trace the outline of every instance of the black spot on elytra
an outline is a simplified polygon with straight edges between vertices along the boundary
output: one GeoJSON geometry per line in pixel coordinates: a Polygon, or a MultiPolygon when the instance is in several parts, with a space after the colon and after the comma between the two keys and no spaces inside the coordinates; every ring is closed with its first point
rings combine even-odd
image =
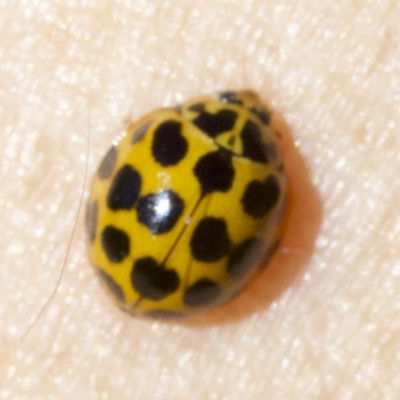
{"type": "Polygon", "coordinates": [[[128,255],[130,251],[130,240],[128,235],[123,231],[115,227],[109,225],[104,228],[101,234],[101,240],[102,246],[109,260],[114,263],[118,263],[124,260],[128,255]]]}
{"type": "Polygon", "coordinates": [[[250,110],[253,114],[257,116],[260,121],[265,125],[270,125],[271,115],[266,109],[261,109],[251,108],[250,110]]]}
{"type": "Polygon", "coordinates": [[[97,274],[103,283],[107,286],[109,290],[112,294],[119,302],[123,302],[125,301],[125,297],[122,289],[114,280],[111,276],[101,269],[100,268],[96,268],[96,270],[97,274]]]}
{"type": "Polygon", "coordinates": [[[85,222],[86,222],[86,227],[89,238],[90,241],[93,242],[96,236],[96,231],[98,219],[98,205],[97,201],[92,201],[94,202],[89,202],[87,206],[85,222]]]}
{"type": "Polygon", "coordinates": [[[265,146],[265,144],[262,139],[262,134],[260,129],[258,125],[251,120],[247,120],[241,132],[241,137],[243,146],[242,155],[254,161],[262,163],[268,163],[268,155],[265,146]]]}
{"type": "Polygon", "coordinates": [[[143,297],[153,300],[160,300],[173,293],[178,289],[180,282],[179,276],[175,270],[171,269],[167,269],[159,265],[155,259],[151,257],[146,257],[137,260],[134,264],[131,274],[131,282],[133,287],[143,297]]]}
{"type": "Polygon", "coordinates": [[[277,146],[275,143],[271,142],[265,146],[265,150],[267,154],[268,159],[271,160],[278,160],[280,156],[279,155],[279,151],[277,146]]]}
{"type": "Polygon", "coordinates": [[[116,147],[112,146],[108,151],[104,158],[103,159],[98,169],[98,175],[100,179],[108,179],[111,175],[114,169],[116,162],[118,153],[116,147]]]}
{"type": "Polygon", "coordinates": [[[227,229],[226,223],[224,219],[212,217],[205,217],[199,222],[194,231],[190,243],[191,251],[195,259],[204,262],[214,262],[219,260],[228,254],[231,247],[231,243],[227,229]]]}
{"type": "Polygon", "coordinates": [[[220,295],[221,291],[220,287],[214,282],[206,278],[204,278],[199,280],[192,285],[185,291],[183,300],[186,305],[191,306],[204,306],[209,305],[215,303],[220,295]]]}
{"type": "Polygon", "coordinates": [[[252,180],[247,186],[242,197],[241,201],[244,211],[249,215],[255,218],[260,218],[266,215],[278,202],[281,192],[280,184],[274,175],[269,175],[264,181],[252,180]]]}
{"type": "Polygon", "coordinates": [[[227,109],[223,109],[214,114],[209,113],[206,111],[201,112],[193,121],[194,124],[207,135],[213,138],[222,133],[232,130],[235,124],[237,118],[237,114],[235,111],[227,109]]]}
{"type": "Polygon", "coordinates": [[[184,208],[184,203],[178,194],[171,190],[163,190],[158,192],[149,194],[140,198],[137,207],[137,214],[138,220],[150,230],[154,234],[160,234],[165,233],[171,230],[181,215],[184,208]]]}
{"type": "Polygon", "coordinates": [[[164,167],[175,165],[179,163],[185,156],[188,150],[188,143],[186,139],[182,134],[182,125],[179,121],[170,120],[162,123],[158,126],[154,133],[154,137],[152,145],[152,153],[156,161],[164,167]]]}
{"type": "Polygon", "coordinates": [[[148,131],[148,130],[151,125],[153,121],[151,120],[146,122],[145,122],[140,126],[136,130],[133,134],[132,137],[131,143],[134,144],[138,143],[143,140],[143,139],[148,131]]]}
{"type": "Polygon", "coordinates": [[[231,187],[234,179],[235,173],[232,163],[232,154],[227,150],[223,148],[219,148],[217,151],[205,154],[198,161],[194,168],[194,173],[200,183],[201,187],[202,196],[216,191],[223,192],[227,192],[231,187]]]}
{"type": "Polygon", "coordinates": [[[256,238],[249,238],[234,247],[229,257],[227,265],[227,270],[229,275],[232,279],[239,280],[245,278],[247,275],[254,267],[260,259],[263,249],[263,245],[262,241],[256,238]]]}
{"type": "Polygon", "coordinates": [[[125,165],[119,169],[112,182],[107,197],[107,206],[114,211],[122,209],[127,210],[131,209],[135,204],[138,198],[141,188],[142,181],[139,172],[130,165],[125,165]]]}

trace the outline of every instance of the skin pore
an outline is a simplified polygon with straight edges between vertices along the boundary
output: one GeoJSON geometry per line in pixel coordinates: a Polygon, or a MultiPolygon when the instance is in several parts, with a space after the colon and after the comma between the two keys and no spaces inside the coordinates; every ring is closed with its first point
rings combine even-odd
{"type": "Polygon", "coordinates": [[[400,201],[399,159],[400,149],[400,61],[399,4],[388,0],[321,2],[312,1],[202,1],[62,2],[42,0],[28,5],[21,1],[0,8],[3,17],[0,76],[0,115],[2,152],[0,205],[2,209],[0,303],[0,399],[9,399],[313,399],[393,399],[399,394],[400,264],[400,220],[397,212],[400,201]],[[52,301],[24,339],[20,340],[55,288],[74,224],[87,161],[89,178],[112,141],[128,122],[159,106],[174,105],[198,94],[242,88],[254,89],[273,109],[290,183],[288,214],[283,242],[267,271],[243,294],[218,310],[181,324],[134,319],[115,308],[100,287],[88,262],[81,212],[62,280],[52,301]]]}

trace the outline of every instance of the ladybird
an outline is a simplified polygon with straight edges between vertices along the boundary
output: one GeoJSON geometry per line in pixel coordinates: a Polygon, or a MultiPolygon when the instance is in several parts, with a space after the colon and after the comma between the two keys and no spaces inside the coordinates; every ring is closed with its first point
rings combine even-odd
{"type": "Polygon", "coordinates": [[[107,291],[120,308],[133,315],[157,318],[186,317],[228,301],[246,287],[262,270],[276,249],[280,239],[285,202],[286,180],[276,134],[270,124],[271,115],[254,92],[246,90],[196,98],[174,108],[160,108],[128,126],[118,144],[111,147],[102,161],[94,177],[86,214],[86,224],[90,260],[107,291]]]}

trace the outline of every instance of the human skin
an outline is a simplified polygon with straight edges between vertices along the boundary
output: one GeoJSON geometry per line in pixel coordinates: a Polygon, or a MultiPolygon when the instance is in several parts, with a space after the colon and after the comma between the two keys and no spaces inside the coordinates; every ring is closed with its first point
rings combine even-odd
{"type": "Polygon", "coordinates": [[[400,202],[400,48],[400,5],[394,1],[292,1],[143,1],[119,2],[94,0],[80,3],[51,1],[0,3],[1,27],[0,58],[1,227],[0,272],[0,399],[274,399],[397,399],[400,392],[400,220],[398,210],[400,202]],[[125,315],[114,306],[102,290],[88,262],[83,224],[83,211],[75,222],[81,193],[87,197],[89,182],[82,189],[86,168],[90,179],[107,147],[128,122],[159,106],[172,105],[196,95],[241,87],[256,90],[273,109],[290,184],[286,224],[282,244],[266,271],[246,292],[219,309],[183,323],[142,320],[125,315]],[[68,258],[59,286],[57,282],[67,252],[68,258]],[[68,244],[74,225],[77,229],[68,252],[68,244]],[[37,319],[56,286],[57,292],[37,319]]]}

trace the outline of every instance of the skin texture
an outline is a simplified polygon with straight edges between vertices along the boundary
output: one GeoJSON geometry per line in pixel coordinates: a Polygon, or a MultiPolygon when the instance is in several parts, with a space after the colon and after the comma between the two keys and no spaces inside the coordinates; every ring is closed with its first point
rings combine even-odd
{"type": "Polygon", "coordinates": [[[178,1],[92,1],[82,2],[51,1],[0,3],[1,26],[0,65],[1,222],[0,337],[0,399],[298,399],[396,399],[400,390],[400,291],[400,220],[398,210],[400,199],[400,110],[400,35],[398,27],[400,5],[394,1],[215,1],[188,2],[178,1]],[[101,289],[87,260],[82,213],[78,220],[65,271],[55,296],[27,334],[29,327],[56,286],[75,220],[86,167],[90,176],[117,133],[130,121],[161,105],[173,105],[195,95],[242,87],[256,90],[275,111],[274,122],[282,136],[282,147],[290,184],[288,214],[283,242],[267,271],[246,292],[224,307],[183,324],[137,320],[117,310],[101,289]]]}

